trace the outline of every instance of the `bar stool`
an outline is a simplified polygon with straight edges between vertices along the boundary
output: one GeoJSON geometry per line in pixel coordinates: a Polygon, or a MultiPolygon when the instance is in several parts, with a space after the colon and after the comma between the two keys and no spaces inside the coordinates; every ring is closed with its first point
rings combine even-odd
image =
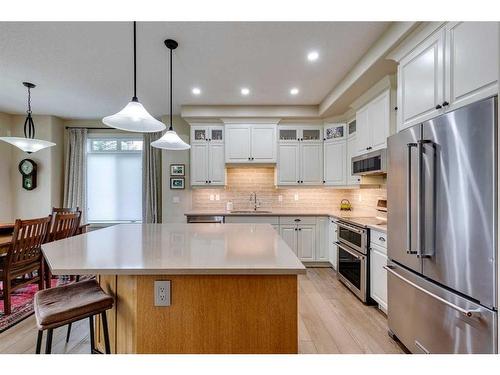
{"type": "Polygon", "coordinates": [[[89,317],[90,336],[91,354],[100,353],[95,349],[94,336],[93,317],[101,313],[106,354],[110,354],[110,345],[106,314],[106,310],[112,308],[113,304],[113,298],[105,293],[95,279],[83,281],[39,291],[35,294],[34,303],[34,308],[38,330],[38,334],[36,346],[36,353],[40,355],[43,335],[43,331],[47,330],[46,348],[45,353],[49,354],[51,353],[53,330],[54,329],[89,317]]]}

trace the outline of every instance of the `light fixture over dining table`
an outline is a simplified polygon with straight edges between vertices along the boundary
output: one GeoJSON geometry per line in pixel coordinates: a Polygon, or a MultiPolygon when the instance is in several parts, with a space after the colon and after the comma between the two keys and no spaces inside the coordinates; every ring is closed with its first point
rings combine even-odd
{"type": "Polygon", "coordinates": [[[31,153],[36,152],[45,148],[51,147],[56,145],[55,143],[35,138],[35,125],[32,117],[31,102],[31,90],[37,86],[35,84],[28,82],[23,82],[23,84],[28,90],[28,103],[27,116],[24,123],[24,137],[0,137],[0,140],[4,141],[13,145],[17,147],[23,151],[30,154],[31,153]]]}

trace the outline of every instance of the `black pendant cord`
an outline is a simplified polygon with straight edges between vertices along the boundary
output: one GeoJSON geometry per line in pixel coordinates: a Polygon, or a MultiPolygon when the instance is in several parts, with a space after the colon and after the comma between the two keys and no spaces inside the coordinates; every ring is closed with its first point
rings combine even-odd
{"type": "Polygon", "coordinates": [[[172,63],[172,49],[170,49],[170,124],[169,131],[172,131],[173,129],[173,125],[172,106],[173,101],[172,94],[172,88],[173,84],[172,80],[173,78],[172,70],[173,72],[172,63]]]}
{"type": "Polygon", "coordinates": [[[134,21],[133,24],[133,51],[134,59],[133,57],[134,64],[133,62],[134,70],[134,94],[132,100],[133,101],[138,102],[136,89],[137,87],[137,81],[136,77],[137,73],[136,54],[136,21],[134,21]]]}
{"type": "Polygon", "coordinates": [[[25,138],[28,138],[33,139],[35,136],[35,128],[33,120],[31,114],[32,114],[31,107],[31,98],[30,87],[28,87],[28,104],[27,117],[24,123],[24,132],[25,138]]]}

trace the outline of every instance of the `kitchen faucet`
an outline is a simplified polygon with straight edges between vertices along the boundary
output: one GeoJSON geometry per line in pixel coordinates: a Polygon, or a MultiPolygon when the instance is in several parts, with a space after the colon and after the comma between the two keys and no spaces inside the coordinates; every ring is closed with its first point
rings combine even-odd
{"type": "Polygon", "coordinates": [[[250,201],[251,203],[253,199],[254,205],[254,211],[258,211],[257,210],[260,204],[259,203],[257,199],[257,194],[256,192],[252,192],[250,196],[250,201]]]}

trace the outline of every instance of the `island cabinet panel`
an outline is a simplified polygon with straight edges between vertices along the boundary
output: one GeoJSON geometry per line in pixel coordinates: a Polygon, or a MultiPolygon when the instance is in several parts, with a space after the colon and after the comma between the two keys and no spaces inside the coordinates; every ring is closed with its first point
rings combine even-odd
{"type": "Polygon", "coordinates": [[[174,276],[162,275],[120,275],[116,277],[115,297],[116,301],[114,309],[109,312],[108,316],[115,314],[114,324],[116,329],[110,329],[113,353],[190,353],[194,354],[265,353],[298,353],[298,314],[297,275],[178,275],[174,276]],[[171,307],[154,307],[154,280],[171,280],[171,307]]]}

